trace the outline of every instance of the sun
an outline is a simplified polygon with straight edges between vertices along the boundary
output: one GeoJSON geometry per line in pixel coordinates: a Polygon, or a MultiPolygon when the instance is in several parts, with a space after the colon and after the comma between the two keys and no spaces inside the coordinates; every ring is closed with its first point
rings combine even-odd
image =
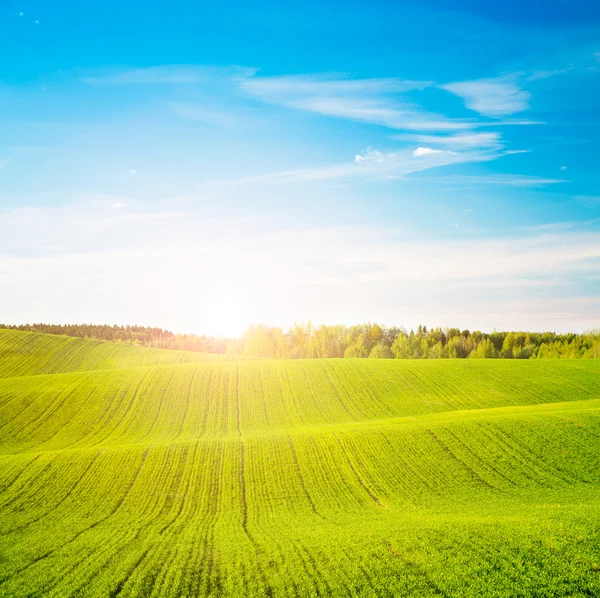
{"type": "Polygon", "coordinates": [[[250,305],[240,295],[239,289],[213,288],[208,291],[205,301],[207,310],[201,316],[202,325],[201,329],[204,334],[226,337],[239,337],[252,321],[252,316],[250,305]]]}

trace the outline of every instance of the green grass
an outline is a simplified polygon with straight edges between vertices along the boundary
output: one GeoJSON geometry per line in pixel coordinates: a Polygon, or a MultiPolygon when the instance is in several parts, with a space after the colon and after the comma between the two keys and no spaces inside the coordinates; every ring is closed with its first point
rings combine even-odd
{"type": "Polygon", "coordinates": [[[171,351],[120,344],[80,339],[69,337],[35,333],[25,333],[18,331],[0,329],[0,378],[17,376],[111,369],[127,367],[158,365],[168,365],[204,361],[211,359],[218,360],[224,356],[180,351],[171,351]]]}
{"type": "Polygon", "coordinates": [[[600,361],[457,361],[335,360],[214,362],[196,354],[161,351],[38,334],[0,331],[0,595],[7,596],[510,596],[600,596],[600,361]]]}

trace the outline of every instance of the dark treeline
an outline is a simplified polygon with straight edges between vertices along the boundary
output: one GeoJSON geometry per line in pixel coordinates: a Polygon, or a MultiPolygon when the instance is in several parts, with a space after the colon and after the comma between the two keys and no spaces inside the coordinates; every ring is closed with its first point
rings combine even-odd
{"type": "Polygon", "coordinates": [[[238,339],[224,339],[205,336],[175,334],[164,329],[136,326],[80,325],[59,325],[37,324],[13,326],[0,325],[4,328],[63,335],[151,347],[214,353],[224,353],[245,358],[273,358],[277,359],[320,358],[387,358],[410,359],[479,358],[523,359],[538,358],[600,358],[600,330],[579,334],[571,333],[567,334],[522,332],[498,332],[486,333],[455,328],[430,328],[421,325],[415,330],[407,331],[402,328],[382,326],[370,323],[352,326],[314,326],[309,323],[293,326],[287,330],[263,325],[252,326],[238,339]]]}

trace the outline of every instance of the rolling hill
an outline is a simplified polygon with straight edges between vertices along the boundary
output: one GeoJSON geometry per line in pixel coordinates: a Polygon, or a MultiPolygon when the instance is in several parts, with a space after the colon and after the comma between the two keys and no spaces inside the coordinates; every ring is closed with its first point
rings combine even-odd
{"type": "Polygon", "coordinates": [[[420,361],[382,360],[213,361],[201,354],[151,349],[24,332],[0,331],[0,596],[596,596],[600,588],[600,360],[528,361],[470,360],[420,361]]]}

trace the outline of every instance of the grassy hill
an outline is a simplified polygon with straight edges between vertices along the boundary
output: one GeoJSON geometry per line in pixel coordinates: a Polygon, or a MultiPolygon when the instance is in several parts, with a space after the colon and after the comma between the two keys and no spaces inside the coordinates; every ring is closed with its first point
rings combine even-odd
{"type": "Polygon", "coordinates": [[[600,596],[600,361],[464,361],[336,360],[215,362],[197,354],[149,349],[22,332],[0,331],[0,596],[402,596],[600,596]]]}
{"type": "Polygon", "coordinates": [[[224,357],[220,355],[187,352],[183,351],[166,351],[157,349],[137,347],[130,345],[79,339],[66,336],[60,336],[0,329],[0,378],[30,375],[113,369],[128,367],[177,364],[202,361],[210,359],[220,360],[224,357]]]}

